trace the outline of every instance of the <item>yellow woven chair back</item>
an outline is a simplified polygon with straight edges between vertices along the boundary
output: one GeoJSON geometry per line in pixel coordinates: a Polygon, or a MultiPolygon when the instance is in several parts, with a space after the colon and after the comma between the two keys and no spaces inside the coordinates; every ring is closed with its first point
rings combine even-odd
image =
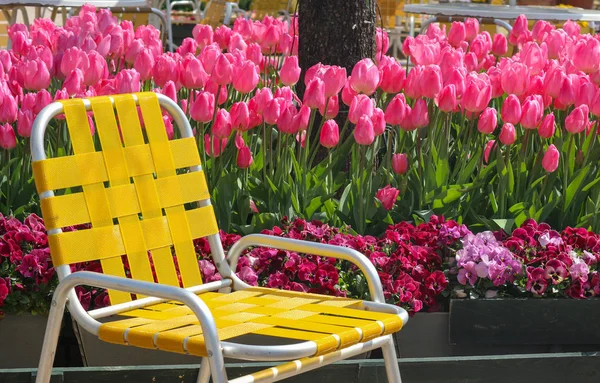
{"type": "Polygon", "coordinates": [[[296,5],[296,1],[280,0],[253,0],[251,4],[250,9],[255,19],[259,20],[263,19],[266,15],[277,17],[279,11],[286,11],[290,13],[293,13],[296,5]]]}
{"type": "Polygon", "coordinates": [[[403,7],[406,2],[403,0],[378,0],[377,4],[379,7],[377,16],[378,22],[377,26],[379,27],[383,25],[383,28],[388,29],[392,29],[398,26],[397,18],[404,17],[403,7]]]}
{"type": "Polygon", "coordinates": [[[121,20],[128,20],[132,22],[134,26],[134,28],[136,28],[142,25],[148,25],[149,15],[146,11],[141,13],[122,13],[115,15],[121,20]]]}
{"type": "Polygon", "coordinates": [[[0,49],[4,49],[7,48],[8,44],[8,22],[2,12],[0,12],[0,49]]]}
{"type": "Polygon", "coordinates": [[[215,28],[222,24],[224,20],[225,13],[227,1],[225,0],[212,0],[207,3],[201,23],[204,24],[210,25],[215,28]]]}
{"type": "MultiPolygon", "coordinates": [[[[57,191],[56,195],[41,199],[42,213],[49,233],[72,226],[88,224],[89,228],[55,233],[48,236],[52,259],[55,266],[67,265],[100,260],[103,273],[176,286],[188,287],[201,284],[202,280],[192,239],[219,233],[214,212],[209,202],[209,194],[194,137],[169,140],[166,132],[158,99],[155,93],[139,93],[134,94],[61,101],[73,150],[71,155],[46,159],[33,163],[35,183],[39,193],[57,191]],[[92,134],[88,120],[88,110],[92,113],[96,131],[92,134]]],[[[111,304],[126,302],[139,297],[116,291],[109,291],[111,304]]]]}

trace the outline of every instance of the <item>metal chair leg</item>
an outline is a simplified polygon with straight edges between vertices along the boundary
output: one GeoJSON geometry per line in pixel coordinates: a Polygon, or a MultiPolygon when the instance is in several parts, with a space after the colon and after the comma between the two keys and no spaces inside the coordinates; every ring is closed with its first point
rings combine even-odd
{"type": "Polygon", "coordinates": [[[201,366],[199,372],[198,378],[196,383],[209,383],[210,375],[210,367],[209,363],[208,358],[202,358],[201,366]]]}
{"type": "Polygon", "coordinates": [[[389,383],[401,383],[401,379],[397,357],[393,339],[393,335],[390,335],[389,341],[382,347],[382,351],[384,359],[387,377],[389,383]]]}
{"type": "Polygon", "coordinates": [[[38,383],[49,383],[55,356],[61,325],[66,303],[68,293],[68,289],[61,289],[59,285],[54,294],[52,300],[45,333],[37,374],[35,382],[38,383]]]}

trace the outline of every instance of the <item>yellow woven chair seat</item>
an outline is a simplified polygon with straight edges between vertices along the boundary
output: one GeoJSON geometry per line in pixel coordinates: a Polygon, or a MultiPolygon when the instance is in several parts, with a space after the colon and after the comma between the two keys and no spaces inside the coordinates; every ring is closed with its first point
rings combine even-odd
{"type": "MultiPolygon", "coordinates": [[[[198,295],[210,309],[215,319],[220,339],[224,340],[250,334],[300,341],[314,341],[317,346],[317,355],[321,355],[384,335],[396,332],[402,327],[402,320],[398,315],[366,311],[362,307],[362,301],[321,295],[300,293],[262,288],[253,288],[224,294],[209,292],[198,295]]],[[[171,301],[125,312],[119,315],[129,318],[105,323],[100,328],[98,336],[101,340],[112,343],[200,356],[207,356],[202,329],[193,311],[181,303],[171,301]]]]}

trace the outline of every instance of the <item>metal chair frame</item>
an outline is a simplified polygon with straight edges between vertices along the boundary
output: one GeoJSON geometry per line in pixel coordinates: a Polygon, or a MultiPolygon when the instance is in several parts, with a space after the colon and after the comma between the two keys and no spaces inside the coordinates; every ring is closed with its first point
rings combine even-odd
{"type": "MultiPolygon", "coordinates": [[[[202,328],[205,339],[207,354],[202,360],[197,383],[208,383],[210,376],[214,383],[234,382],[239,383],[251,383],[255,379],[250,375],[231,380],[227,378],[223,357],[255,361],[293,361],[273,368],[273,377],[260,382],[278,381],[376,348],[382,348],[388,380],[394,383],[400,383],[401,379],[394,345],[393,334],[383,336],[317,357],[311,357],[317,353],[316,344],[312,341],[280,346],[260,346],[220,341],[211,311],[196,294],[211,291],[243,290],[251,287],[237,277],[233,271],[242,252],[250,247],[260,246],[330,257],[350,261],[360,268],[367,280],[372,301],[363,303],[366,310],[398,315],[404,324],[409,320],[405,309],[385,303],[382,287],[375,267],[365,256],[352,249],[324,244],[256,234],[243,237],[229,251],[228,259],[225,258],[219,235],[214,234],[207,237],[215,264],[223,279],[189,288],[184,288],[84,271],[71,273],[69,265],[60,265],[56,269],[60,282],[53,296],[36,379],[36,383],[49,383],[64,310],[68,308],[74,320],[85,330],[97,336],[101,324],[100,319],[126,311],[170,300],[176,300],[188,306],[197,317],[202,328]],[[145,295],[140,299],[86,312],[77,298],[74,288],[80,285],[86,285],[145,295]]],[[[63,111],[63,104],[56,102],[44,108],[34,121],[31,137],[32,161],[45,160],[44,137],[49,122],[63,111]]],[[[179,128],[182,138],[193,137],[192,129],[184,113],[174,101],[168,97],[158,94],[159,105],[172,115],[179,128]]],[[[40,193],[41,200],[54,196],[53,190],[40,193]]],[[[210,198],[198,201],[199,206],[210,206],[210,198]]],[[[49,235],[60,233],[60,228],[47,231],[49,235]]],[[[89,100],[83,100],[87,110],[92,109],[89,100]]],[[[201,171],[201,165],[190,168],[191,172],[201,171]]]]}

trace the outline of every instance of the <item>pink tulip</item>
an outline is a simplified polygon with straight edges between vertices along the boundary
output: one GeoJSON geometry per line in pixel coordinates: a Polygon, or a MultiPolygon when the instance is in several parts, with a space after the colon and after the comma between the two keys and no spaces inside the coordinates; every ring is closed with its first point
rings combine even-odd
{"type": "Polygon", "coordinates": [[[386,54],[389,49],[389,37],[387,31],[383,29],[378,27],[376,30],[376,59],[378,59],[386,54]]]}
{"type": "Polygon", "coordinates": [[[298,81],[300,76],[301,70],[298,64],[298,56],[287,56],[285,59],[280,71],[280,77],[281,81],[284,85],[289,86],[295,85],[298,81]]]}
{"type": "Polygon", "coordinates": [[[168,81],[165,85],[159,92],[168,97],[172,100],[177,103],[177,92],[176,87],[173,81],[168,81]]]}
{"type": "Polygon", "coordinates": [[[579,106],[584,104],[590,106],[591,106],[598,90],[598,87],[593,83],[588,80],[587,77],[582,77],[581,80],[579,91],[575,100],[575,106],[579,106]]]}
{"type": "Polygon", "coordinates": [[[487,107],[481,114],[479,118],[478,125],[477,124],[478,131],[484,134],[492,134],[497,126],[497,111],[493,108],[487,107]]]}
{"type": "Polygon", "coordinates": [[[215,29],[213,35],[213,41],[219,45],[221,49],[226,49],[229,44],[230,38],[231,40],[232,31],[230,28],[224,25],[221,25],[215,29]]]}
{"type": "Polygon", "coordinates": [[[555,118],[553,113],[549,113],[549,114],[545,116],[541,124],[538,129],[538,133],[540,137],[548,139],[549,138],[553,137],[555,133],[555,118]]]}
{"type": "Polygon", "coordinates": [[[528,29],[528,22],[526,16],[522,14],[522,15],[518,16],[509,35],[509,41],[512,45],[516,45],[526,36],[530,33],[528,29]]]}
{"type": "Polygon", "coordinates": [[[200,92],[196,94],[195,99],[190,106],[190,115],[192,119],[198,122],[205,123],[211,122],[213,118],[215,105],[215,97],[212,93],[206,92],[200,92]]]}
{"type": "Polygon", "coordinates": [[[261,49],[259,45],[255,43],[250,43],[246,49],[246,58],[254,63],[254,64],[259,65],[263,62],[263,55],[261,49]]]}
{"type": "Polygon", "coordinates": [[[165,85],[167,81],[172,80],[170,81],[179,82],[179,69],[177,63],[173,57],[169,54],[165,53],[156,58],[155,64],[153,70],[153,77],[154,81],[157,85],[161,87],[165,85]]]}
{"type": "Polygon", "coordinates": [[[589,123],[589,110],[587,105],[581,105],[573,110],[565,119],[565,127],[568,132],[572,134],[577,134],[585,130],[589,123]]]}
{"type": "Polygon", "coordinates": [[[406,72],[404,68],[394,59],[388,64],[382,67],[381,70],[381,82],[380,86],[383,91],[389,94],[394,94],[400,92],[404,86],[406,76],[406,72]]]}
{"type": "Polygon", "coordinates": [[[403,94],[397,94],[390,102],[387,107],[385,112],[385,116],[386,122],[392,125],[400,125],[405,118],[406,114],[407,107],[405,98],[403,94]]]}
{"type": "Polygon", "coordinates": [[[192,55],[196,56],[198,49],[198,45],[196,41],[192,38],[187,37],[183,39],[182,44],[178,47],[176,51],[180,56],[184,56],[188,54],[192,54],[192,55]]]}
{"type": "Polygon", "coordinates": [[[114,85],[116,93],[135,93],[140,91],[140,76],[138,72],[133,69],[128,69],[120,71],[115,77],[114,80],[114,85]]]}
{"type": "Polygon", "coordinates": [[[461,43],[466,39],[466,28],[463,22],[454,21],[452,24],[450,29],[448,33],[448,41],[452,46],[456,48],[460,47],[461,43]]]}
{"type": "Polygon", "coordinates": [[[508,43],[506,37],[502,34],[497,32],[494,36],[491,50],[494,55],[499,56],[503,56],[507,53],[508,49],[508,43]]]}
{"type": "Polygon", "coordinates": [[[330,66],[325,72],[322,78],[324,85],[325,97],[328,98],[338,95],[343,88],[347,80],[346,69],[338,66],[330,66]]]}
{"type": "Polygon", "coordinates": [[[276,26],[275,25],[271,25],[267,27],[267,28],[264,35],[261,46],[264,48],[268,49],[273,47],[279,43],[281,37],[281,33],[280,29],[276,26]]]}
{"type": "Polygon", "coordinates": [[[201,49],[213,42],[213,30],[211,26],[202,24],[197,24],[193,29],[192,34],[194,39],[198,44],[199,48],[201,49]]]}
{"type": "Polygon", "coordinates": [[[296,134],[300,129],[300,121],[296,118],[298,115],[298,111],[294,105],[289,105],[288,107],[284,106],[277,121],[277,129],[283,133],[290,134],[296,134]]]}
{"type": "Polygon", "coordinates": [[[345,105],[350,106],[354,98],[358,93],[354,91],[350,85],[350,77],[349,77],[342,91],[342,100],[345,105]]]}
{"type": "Polygon", "coordinates": [[[477,19],[471,18],[467,18],[464,23],[465,24],[466,34],[466,39],[467,41],[471,41],[476,38],[476,37],[479,33],[479,22],[477,19]]]}
{"type": "Polygon", "coordinates": [[[276,124],[278,119],[279,119],[282,107],[285,108],[286,104],[284,100],[279,98],[274,98],[267,103],[263,112],[263,116],[265,123],[272,125],[276,124]]]}
{"type": "Polygon", "coordinates": [[[232,127],[235,130],[241,131],[245,131],[249,129],[249,112],[247,104],[244,102],[237,102],[232,105],[230,112],[232,127]]]}
{"type": "Polygon", "coordinates": [[[378,190],[376,194],[376,198],[381,202],[384,209],[388,211],[392,209],[400,193],[399,189],[394,188],[388,185],[383,188],[378,190]]]}
{"type": "Polygon", "coordinates": [[[231,64],[225,55],[220,55],[217,59],[214,66],[213,70],[211,74],[211,77],[215,83],[222,86],[231,83],[232,79],[232,75],[233,69],[231,64]]]}
{"type": "Polygon", "coordinates": [[[384,113],[381,109],[377,108],[375,108],[371,117],[371,120],[373,124],[373,127],[375,136],[377,136],[382,135],[385,131],[386,126],[386,122],[384,113]]]}
{"type": "Polygon", "coordinates": [[[596,116],[600,116],[600,90],[599,90],[594,97],[594,98],[591,104],[590,102],[589,108],[591,113],[596,116]]]}
{"type": "Polygon", "coordinates": [[[568,35],[572,37],[576,37],[580,35],[580,29],[581,29],[578,23],[570,20],[569,20],[564,23],[562,28],[568,35]]]}
{"type": "Polygon", "coordinates": [[[483,111],[487,106],[491,99],[491,93],[492,89],[488,79],[482,75],[471,74],[467,76],[465,83],[465,92],[463,95],[462,101],[464,108],[470,112],[475,113],[483,111]]]}
{"type": "Polygon", "coordinates": [[[268,103],[270,101],[273,99],[273,95],[271,89],[269,88],[260,88],[262,89],[257,89],[254,97],[253,98],[254,101],[255,99],[256,107],[255,109],[258,114],[263,114],[264,109],[268,103]]]}
{"type": "Polygon", "coordinates": [[[556,147],[552,143],[546,151],[542,160],[542,166],[547,172],[552,173],[557,169],[559,164],[560,154],[556,147]]]}
{"type": "Polygon", "coordinates": [[[501,113],[502,119],[504,123],[518,124],[521,119],[522,111],[521,104],[518,98],[513,93],[505,99],[503,104],[501,113]]]}
{"type": "Polygon", "coordinates": [[[366,115],[370,118],[372,117],[374,106],[374,100],[363,94],[358,94],[360,95],[355,96],[351,104],[349,109],[348,118],[353,124],[357,124],[361,116],[366,115]]]}
{"type": "Polygon", "coordinates": [[[544,108],[543,102],[538,94],[533,96],[528,96],[523,104],[522,109],[522,116],[520,122],[524,129],[536,129],[540,124],[542,120],[544,108]]]}
{"type": "Polygon", "coordinates": [[[422,91],[421,92],[424,97],[432,99],[438,95],[442,89],[442,77],[441,72],[439,66],[435,65],[428,65],[424,70],[421,77],[421,82],[422,80],[424,86],[421,87],[422,91]]]}
{"type": "Polygon", "coordinates": [[[263,123],[263,119],[262,115],[257,113],[254,109],[250,108],[250,103],[248,104],[249,114],[249,118],[248,129],[251,129],[262,124],[263,123]]]}
{"type": "Polygon", "coordinates": [[[508,94],[514,94],[518,96],[522,95],[527,89],[529,85],[529,68],[525,64],[518,62],[513,62],[502,68],[501,77],[501,82],[503,90],[508,94]]]}
{"type": "Polygon", "coordinates": [[[465,84],[466,68],[455,68],[450,71],[444,83],[444,86],[454,85],[457,99],[460,99],[464,93],[465,89],[465,84]]]}
{"type": "Polygon", "coordinates": [[[32,128],[34,118],[32,110],[26,110],[22,109],[18,111],[17,120],[17,131],[20,137],[30,137],[32,128]]]}
{"type": "Polygon", "coordinates": [[[350,85],[354,91],[368,95],[373,94],[379,85],[380,77],[379,70],[370,58],[365,58],[358,62],[353,68],[350,81],[350,85]]]}
{"type": "Polygon", "coordinates": [[[578,69],[588,74],[597,71],[600,67],[600,41],[590,36],[589,38],[583,38],[576,42],[573,51],[572,62],[578,69]]]}
{"type": "Polygon", "coordinates": [[[414,99],[420,98],[423,94],[422,93],[423,84],[422,77],[424,70],[424,66],[415,66],[409,72],[405,82],[404,91],[405,96],[409,98],[414,99]]]}
{"type": "Polygon", "coordinates": [[[36,91],[49,88],[51,79],[49,71],[46,65],[38,58],[38,59],[22,62],[18,65],[16,70],[18,74],[19,81],[25,89],[36,91]]]}
{"type": "Polygon", "coordinates": [[[336,117],[339,112],[339,97],[337,94],[336,96],[329,98],[327,102],[327,110],[326,114],[323,106],[323,108],[319,108],[320,113],[327,119],[331,119],[336,117]]]}
{"type": "Polygon", "coordinates": [[[84,82],[83,74],[81,70],[76,67],[66,78],[63,84],[64,87],[71,97],[72,96],[81,93],[84,89],[84,85],[83,80],[84,82]]]}
{"type": "Polygon", "coordinates": [[[458,104],[456,93],[456,87],[452,84],[445,86],[438,96],[436,102],[437,105],[440,110],[446,113],[456,111],[458,104]]]}
{"type": "Polygon", "coordinates": [[[408,169],[408,159],[406,154],[404,153],[395,153],[392,157],[392,168],[395,173],[401,175],[406,173],[408,169]]]}
{"type": "Polygon", "coordinates": [[[564,79],[567,77],[562,67],[556,65],[551,67],[546,73],[544,80],[544,87],[545,93],[554,98],[558,98],[561,90],[564,79]]]}
{"type": "Polygon", "coordinates": [[[530,74],[534,75],[542,72],[547,62],[547,49],[544,44],[541,48],[536,42],[527,42],[522,48],[520,55],[521,62],[529,68],[530,74]]]}
{"type": "Polygon", "coordinates": [[[469,52],[465,55],[464,60],[464,64],[466,68],[469,72],[478,72],[479,64],[478,58],[477,57],[474,52],[469,52]]]}
{"type": "Polygon", "coordinates": [[[220,139],[216,137],[205,134],[204,138],[204,142],[205,150],[206,154],[214,158],[218,157],[222,154],[226,147],[227,143],[227,138],[220,139]]]}
{"type": "Polygon", "coordinates": [[[235,32],[232,34],[227,48],[228,52],[235,52],[237,51],[246,52],[248,47],[247,43],[246,43],[241,35],[235,32]]]}
{"type": "Polygon", "coordinates": [[[60,68],[62,75],[66,77],[76,68],[80,69],[83,72],[87,71],[89,67],[89,59],[87,53],[76,47],[66,49],[64,53],[61,61],[60,68]]]}
{"type": "Polygon", "coordinates": [[[41,110],[52,102],[52,96],[47,90],[43,89],[36,94],[36,99],[35,104],[34,104],[32,109],[34,114],[38,114],[41,110]]]}
{"type": "Polygon", "coordinates": [[[405,39],[403,46],[403,53],[408,48],[408,53],[411,57],[413,62],[418,65],[424,65],[437,64],[440,60],[441,48],[439,42],[428,38],[420,38],[418,39],[405,39]]]}
{"type": "Polygon", "coordinates": [[[5,94],[0,100],[1,104],[0,105],[0,122],[5,122],[12,123],[17,120],[18,111],[18,107],[16,99],[10,94],[5,94]]]}
{"type": "Polygon", "coordinates": [[[359,119],[356,125],[354,132],[354,137],[356,142],[360,145],[369,145],[373,143],[375,136],[373,124],[370,118],[366,115],[362,115],[359,119]]]}
{"type": "MultiPolygon", "coordinates": [[[[162,117],[168,139],[171,140],[174,138],[174,129],[170,116],[167,115],[163,115],[162,117]]],[[[92,122],[91,123],[91,119],[88,115],[90,125],[90,129],[92,129],[92,135],[95,130],[95,129],[92,122]]]]}
{"type": "Polygon", "coordinates": [[[515,142],[516,138],[516,133],[514,125],[509,123],[505,123],[502,128],[499,137],[501,143],[505,145],[511,145],[515,142]]]}
{"type": "Polygon", "coordinates": [[[415,102],[410,115],[411,117],[411,125],[416,128],[420,128],[425,127],[429,125],[429,120],[427,103],[424,99],[420,99],[415,102]]]}
{"type": "Polygon", "coordinates": [[[201,61],[193,55],[189,54],[183,58],[181,65],[181,82],[184,87],[191,89],[200,89],[204,87],[208,80],[208,74],[204,70],[201,61]]]}
{"type": "Polygon", "coordinates": [[[480,34],[476,36],[471,43],[470,50],[472,52],[476,55],[478,61],[482,61],[490,52],[492,48],[492,39],[488,32],[485,31],[480,34]]]}
{"type": "Polygon", "coordinates": [[[277,88],[274,95],[276,98],[280,98],[284,99],[287,104],[292,104],[297,97],[290,87],[285,87],[277,88]]]}
{"type": "Polygon", "coordinates": [[[544,20],[538,20],[534,25],[532,31],[532,36],[535,41],[540,44],[545,41],[548,35],[556,27],[550,23],[544,20]]]}
{"type": "Polygon", "coordinates": [[[203,67],[207,74],[212,74],[213,69],[215,66],[217,59],[222,55],[221,50],[217,44],[210,44],[203,48],[200,57],[203,67]]]}
{"type": "Polygon", "coordinates": [[[551,30],[546,38],[544,42],[548,49],[548,57],[551,59],[558,59],[566,44],[570,39],[565,31],[560,29],[558,30],[551,30]]]}
{"type": "Polygon", "coordinates": [[[489,163],[489,157],[491,153],[491,151],[495,146],[496,141],[495,140],[491,140],[487,142],[487,143],[484,150],[484,162],[485,164],[489,163]]]}
{"type": "Polygon", "coordinates": [[[220,138],[227,138],[231,135],[232,129],[232,123],[230,114],[224,109],[218,109],[214,124],[212,128],[212,133],[215,137],[220,138]]]}
{"type": "Polygon", "coordinates": [[[234,70],[233,83],[233,87],[239,92],[243,94],[248,93],[255,89],[257,84],[258,84],[259,78],[258,74],[256,70],[256,65],[251,61],[248,60],[239,66],[236,66],[234,70]]]}
{"type": "Polygon", "coordinates": [[[153,74],[153,70],[155,63],[154,57],[151,52],[147,49],[143,49],[136,57],[134,63],[134,68],[140,75],[140,80],[145,81],[151,79],[153,74]]]}
{"type": "Polygon", "coordinates": [[[253,159],[252,154],[250,150],[247,146],[244,146],[239,149],[236,163],[239,168],[244,169],[248,168],[252,165],[253,161],[253,159]]]}
{"type": "Polygon", "coordinates": [[[108,77],[108,69],[106,59],[97,53],[92,51],[88,56],[89,62],[90,64],[88,70],[84,72],[84,81],[85,85],[94,85],[101,81],[100,80],[108,77]]]}
{"type": "Polygon", "coordinates": [[[13,128],[10,124],[6,123],[0,126],[0,147],[8,150],[12,149],[16,147],[16,136],[13,128]]]}
{"type": "Polygon", "coordinates": [[[575,103],[575,100],[580,88],[580,81],[579,76],[575,74],[570,74],[572,75],[568,75],[563,79],[559,94],[556,100],[562,105],[566,107],[571,105],[575,103]]]}
{"type": "Polygon", "coordinates": [[[320,135],[320,144],[326,148],[330,148],[334,147],[338,144],[339,140],[339,129],[338,125],[335,120],[329,120],[326,121],[323,125],[320,135]]]}
{"type": "Polygon", "coordinates": [[[501,72],[499,68],[492,66],[486,72],[492,89],[492,93],[491,97],[496,98],[502,96],[504,93],[501,83],[501,72]]]}
{"type": "Polygon", "coordinates": [[[316,77],[311,80],[306,89],[304,95],[304,104],[310,108],[314,109],[318,109],[325,106],[325,89],[324,82],[320,78],[316,77]]]}

